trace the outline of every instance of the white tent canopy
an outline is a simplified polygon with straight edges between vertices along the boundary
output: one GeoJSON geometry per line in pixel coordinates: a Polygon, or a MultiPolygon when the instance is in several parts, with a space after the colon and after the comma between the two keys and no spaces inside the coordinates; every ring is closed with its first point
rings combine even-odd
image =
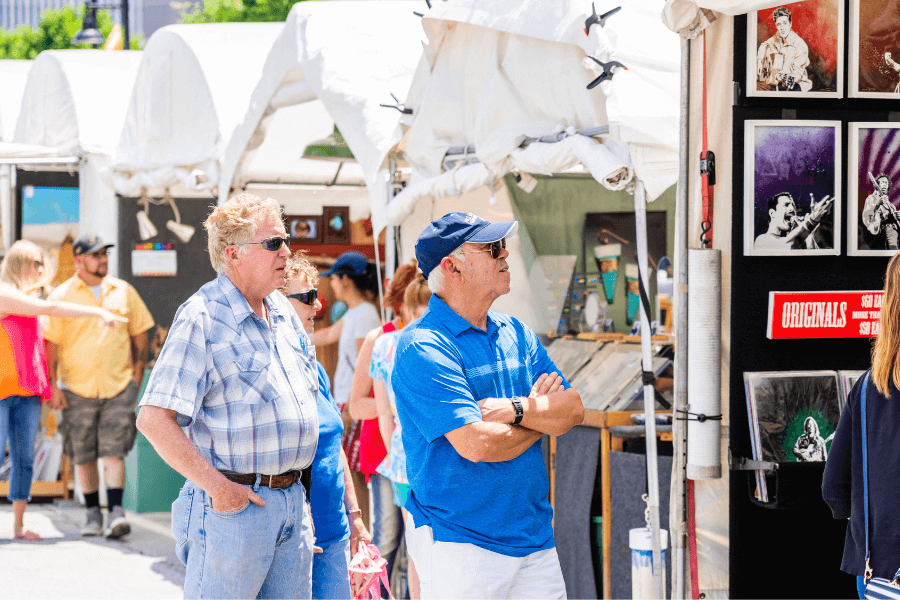
{"type": "MultiPolygon", "coordinates": [[[[635,173],[644,183],[650,200],[674,184],[677,177],[679,58],[678,39],[661,24],[658,12],[637,3],[628,3],[603,26],[592,26],[589,36],[584,35],[585,3],[572,0],[553,2],[505,0],[486,4],[471,0],[461,0],[451,3],[437,3],[422,21],[429,40],[425,53],[427,65],[416,74],[409,101],[415,112],[405,151],[414,169],[413,184],[398,196],[389,210],[390,223],[401,223],[421,198],[457,195],[487,184],[513,170],[553,174],[581,164],[600,182],[611,189],[623,189],[635,173]],[[442,162],[449,148],[472,146],[480,164],[443,172],[442,162]],[[613,77],[588,91],[586,85],[603,71],[588,55],[604,62],[615,60],[631,69],[615,71],[613,77]],[[567,139],[557,143],[534,142],[522,149],[522,141],[560,133],[567,139]],[[609,135],[576,135],[582,132],[607,125],[609,135]]],[[[599,14],[619,6],[619,2],[596,2],[599,14]]]]}
{"type": "Polygon", "coordinates": [[[13,137],[21,105],[22,98],[27,80],[28,75],[33,64],[32,60],[1,60],[0,65],[0,80],[2,84],[0,88],[0,140],[11,141],[13,137]]]}
{"type": "Polygon", "coordinates": [[[116,153],[113,178],[116,190],[123,195],[138,196],[142,187],[154,190],[181,185],[191,189],[215,188],[218,183],[218,170],[225,145],[246,111],[249,97],[273,43],[283,28],[283,23],[228,23],[175,25],[159,29],[148,41],[130,102],[116,153]]]}
{"type": "MultiPolygon", "coordinates": [[[[402,137],[398,111],[378,106],[391,101],[391,92],[403,98],[409,88],[421,54],[422,31],[419,19],[411,12],[420,5],[404,1],[348,1],[344,2],[302,2],[293,7],[282,32],[267,58],[243,120],[228,143],[223,162],[219,187],[219,201],[224,202],[233,188],[251,180],[255,159],[253,151],[264,139],[268,141],[280,115],[275,111],[317,99],[331,117],[327,124],[336,123],[360,167],[374,207],[383,209],[387,199],[388,175],[385,158],[402,137]]],[[[311,139],[295,140],[289,151],[296,157],[311,139]]],[[[373,210],[373,222],[377,232],[384,226],[383,212],[373,210]]]]}
{"type": "Polygon", "coordinates": [[[102,52],[91,50],[54,50],[43,52],[34,60],[22,98],[22,103],[14,137],[15,142],[59,149],[59,153],[86,152],[111,154],[121,132],[128,97],[134,84],[141,53],[136,51],[102,52]]]}
{"type": "MultiPolygon", "coordinates": [[[[122,129],[127,104],[141,59],[141,52],[131,51],[109,52],[94,50],[55,50],[42,52],[33,62],[24,91],[13,143],[0,145],[0,157],[21,164],[34,164],[54,161],[79,165],[79,221],[107,240],[116,241],[118,229],[118,213],[115,194],[109,183],[108,171],[111,157],[122,129]]],[[[1,207],[5,225],[12,212],[12,202],[1,207]]],[[[35,239],[43,243],[58,243],[54,233],[48,230],[49,239],[35,239]]],[[[110,261],[110,272],[115,274],[118,262],[110,261]]]]}

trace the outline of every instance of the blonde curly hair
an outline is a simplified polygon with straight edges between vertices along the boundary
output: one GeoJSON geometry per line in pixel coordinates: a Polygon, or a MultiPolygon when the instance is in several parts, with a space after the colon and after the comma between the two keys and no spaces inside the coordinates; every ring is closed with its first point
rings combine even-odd
{"type": "MultiPolygon", "coordinates": [[[[230,245],[240,244],[250,241],[256,233],[258,224],[270,217],[280,221],[282,217],[282,209],[276,200],[269,198],[264,200],[257,196],[249,193],[240,193],[233,196],[223,205],[215,207],[204,223],[208,236],[208,249],[212,266],[220,274],[225,272],[227,267],[225,248],[230,245]]],[[[249,246],[239,246],[237,251],[239,255],[249,251],[249,246]]]]}
{"type": "Polygon", "coordinates": [[[285,285],[278,289],[285,295],[288,294],[287,289],[288,285],[291,281],[300,277],[305,277],[309,286],[313,288],[317,287],[319,279],[318,269],[311,264],[307,258],[308,254],[306,250],[299,250],[288,258],[285,270],[285,285]]]}

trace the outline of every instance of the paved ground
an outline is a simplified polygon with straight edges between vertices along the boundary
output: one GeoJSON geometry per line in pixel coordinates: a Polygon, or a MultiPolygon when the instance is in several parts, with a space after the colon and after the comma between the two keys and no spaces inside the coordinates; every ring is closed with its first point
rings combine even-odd
{"type": "Polygon", "coordinates": [[[29,505],[25,517],[26,527],[45,538],[40,542],[19,542],[12,539],[13,521],[12,505],[3,500],[0,506],[0,599],[36,599],[40,598],[93,599],[105,598],[158,599],[181,598],[185,566],[174,556],[174,541],[170,529],[170,513],[127,514],[132,527],[132,533],[118,541],[80,536],[79,530],[84,520],[84,509],[74,501],[35,501],[29,505]]]}

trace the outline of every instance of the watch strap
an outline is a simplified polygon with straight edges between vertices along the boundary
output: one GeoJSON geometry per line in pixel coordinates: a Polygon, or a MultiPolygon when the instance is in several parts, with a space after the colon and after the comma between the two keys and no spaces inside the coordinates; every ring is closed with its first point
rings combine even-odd
{"type": "Polygon", "coordinates": [[[524,415],[524,408],[521,397],[512,397],[511,401],[513,405],[515,413],[515,418],[512,425],[519,425],[523,419],[524,415]]]}

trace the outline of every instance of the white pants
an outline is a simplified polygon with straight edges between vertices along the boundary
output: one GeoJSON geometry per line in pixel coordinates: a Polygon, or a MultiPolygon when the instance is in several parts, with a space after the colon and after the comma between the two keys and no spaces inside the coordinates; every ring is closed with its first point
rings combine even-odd
{"type": "Polygon", "coordinates": [[[415,564],[420,582],[422,600],[438,599],[445,600],[468,599],[517,599],[521,598],[550,599],[563,599],[567,597],[556,548],[536,552],[521,558],[502,555],[467,543],[434,542],[431,528],[427,526],[414,528],[411,515],[407,520],[406,537],[407,549],[415,564]]]}

